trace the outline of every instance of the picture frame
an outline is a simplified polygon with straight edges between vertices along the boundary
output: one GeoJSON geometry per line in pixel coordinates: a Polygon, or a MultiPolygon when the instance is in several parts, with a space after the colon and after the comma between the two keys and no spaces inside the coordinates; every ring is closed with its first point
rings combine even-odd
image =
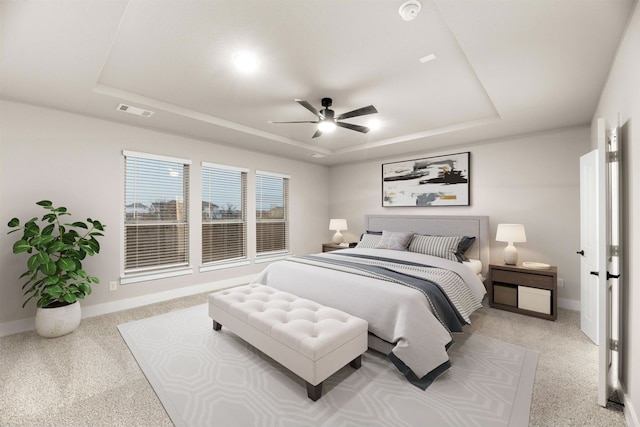
{"type": "Polygon", "coordinates": [[[382,207],[404,207],[415,206],[419,207],[442,206],[470,206],[470,152],[457,153],[382,164],[382,207]]]}

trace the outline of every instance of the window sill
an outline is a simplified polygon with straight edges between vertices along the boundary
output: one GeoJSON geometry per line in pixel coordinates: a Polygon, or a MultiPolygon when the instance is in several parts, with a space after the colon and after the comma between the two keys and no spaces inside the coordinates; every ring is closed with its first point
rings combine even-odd
{"type": "Polygon", "coordinates": [[[141,273],[133,275],[122,276],[120,280],[120,284],[124,285],[128,284],[161,279],[192,274],[194,269],[190,267],[185,267],[183,268],[162,271],[153,273],[151,272],[141,273]]]}
{"type": "Polygon", "coordinates": [[[251,262],[248,260],[241,260],[243,261],[230,262],[215,264],[203,265],[199,267],[199,272],[205,272],[218,270],[250,265],[251,262]]]}
{"type": "Polygon", "coordinates": [[[283,260],[289,258],[294,255],[293,254],[288,252],[286,253],[270,255],[266,255],[254,258],[254,263],[257,264],[270,262],[279,260],[283,260]]]}

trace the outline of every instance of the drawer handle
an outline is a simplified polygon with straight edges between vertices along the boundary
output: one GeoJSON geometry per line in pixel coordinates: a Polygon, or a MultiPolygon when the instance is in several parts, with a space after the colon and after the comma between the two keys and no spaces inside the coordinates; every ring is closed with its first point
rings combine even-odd
{"type": "Polygon", "coordinates": [[[576,253],[582,256],[584,256],[584,250],[581,250],[577,252],[576,253]]]}
{"type": "Polygon", "coordinates": [[[591,271],[590,274],[595,276],[599,276],[599,272],[595,271],[591,271]]]}

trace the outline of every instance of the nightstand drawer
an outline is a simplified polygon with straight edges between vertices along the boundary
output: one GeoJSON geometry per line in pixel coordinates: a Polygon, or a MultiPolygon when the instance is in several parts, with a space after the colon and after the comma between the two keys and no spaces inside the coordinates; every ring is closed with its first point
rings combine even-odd
{"type": "Polygon", "coordinates": [[[493,302],[497,304],[501,304],[516,307],[518,304],[518,288],[514,286],[505,286],[497,284],[493,286],[493,302]]]}
{"type": "Polygon", "coordinates": [[[532,273],[523,274],[522,272],[515,272],[496,269],[491,270],[492,275],[491,280],[495,282],[500,282],[518,285],[549,289],[553,289],[554,280],[552,276],[543,275],[532,273]]]}

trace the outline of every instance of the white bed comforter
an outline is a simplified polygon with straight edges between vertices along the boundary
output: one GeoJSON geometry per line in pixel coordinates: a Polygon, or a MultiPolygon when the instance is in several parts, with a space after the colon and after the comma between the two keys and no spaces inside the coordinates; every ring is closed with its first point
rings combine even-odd
{"type": "MultiPolygon", "coordinates": [[[[339,309],[368,321],[369,331],[386,341],[395,344],[392,351],[419,379],[449,361],[446,348],[452,339],[450,334],[432,313],[429,302],[419,290],[382,280],[289,261],[279,261],[270,265],[254,279],[253,283],[259,283],[315,301],[321,304],[339,309]]],[[[485,293],[485,287],[473,271],[465,265],[440,258],[409,252],[380,249],[344,249],[350,253],[403,260],[452,270],[460,276],[471,292],[478,300],[478,307],[485,293]]],[[[338,255],[327,253],[316,256],[329,257],[338,255]]]]}

